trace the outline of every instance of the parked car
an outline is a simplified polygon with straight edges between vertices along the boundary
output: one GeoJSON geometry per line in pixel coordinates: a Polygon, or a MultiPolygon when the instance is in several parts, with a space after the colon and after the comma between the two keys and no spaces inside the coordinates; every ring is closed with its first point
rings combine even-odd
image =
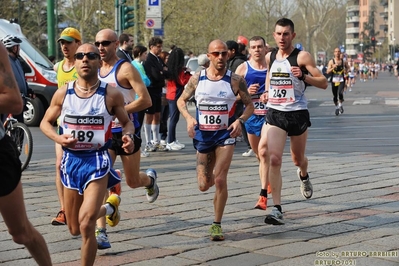
{"type": "Polygon", "coordinates": [[[198,64],[198,58],[196,57],[192,57],[191,59],[190,57],[186,63],[186,67],[190,69],[191,71],[190,73],[193,75],[197,69],[199,65],[198,64]]]}
{"type": "Polygon", "coordinates": [[[16,36],[22,40],[20,47],[20,54],[22,58],[27,64],[27,68],[25,71],[25,77],[29,87],[33,89],[36,95],[36,99],[28,99],[27,106],[28,110],[24,112],[24,121],[27,126],[38,126],[43,118],[44,114],[50,103],[53,95],[57,89],[56,73],[53,69],[53,65],[43,53],[37,48],[23,35],[19,24],[13,23],[4,19],[0,19],[0,39],[7,35],[12,35],[16,36]]]}

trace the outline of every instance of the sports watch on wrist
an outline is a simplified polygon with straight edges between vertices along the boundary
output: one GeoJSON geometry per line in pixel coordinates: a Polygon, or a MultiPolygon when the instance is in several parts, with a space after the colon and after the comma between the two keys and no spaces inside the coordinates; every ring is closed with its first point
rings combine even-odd
{"type": "Polygon", "coordinates": [[[131,138],[133,142],[134,138],[134,135],[130,133],[125,133],[127,134],[123,134],[131,138]]]}

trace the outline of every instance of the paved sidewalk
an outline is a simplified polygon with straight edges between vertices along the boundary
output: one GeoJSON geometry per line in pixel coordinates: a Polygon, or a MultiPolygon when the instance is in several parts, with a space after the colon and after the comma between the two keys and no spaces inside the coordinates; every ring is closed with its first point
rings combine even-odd
{"type": "MultiPolygon", "coordinates": [[[[272,201],[270,196],[268,210],[264,211],[253,209],[260,191],[257,163],[255,157],[247,158],[240,157],[244,147],[240,144],[237,148],[228,178],[229,197],[222,224],[226,240],[222,242],[213,242],[209,240],[208,230],[213,220],[213,187],[209,192],[201,193],[197,187],[195,173],[195,153],[190,144],[182,151],[151,153],[150,157],[142,159],[142,170],[151,167],[158,171],[160,192],[158,200],[153,205],[146,202],[144,189],[130,189],[123,180],[121,211],[122,218],[119,225],[109,230],[109,237],[112,245],[111,249],[99,251],[95,265],[261,265],[280,266],[295,265],[377,265],[382,266],[399,265],[399,202],[398,155],[381,155],[369,153],[353,153],[349,154],[327,153],[309,154],[309,170],[314,189],[313,199],[306,200],[301,196],[295,168],[288,154],[284,154],[283,171],[283,206],[285,225],[273,226],[264,224],[265,214],[269,212],[272,201]]],[[[29,218],[37,229],[44,235],[50,250],[54,265],[79,265],[81,239],[70,235],[66,226],[51,226],[50,220],[58,211],[59,206],[54,183],[54,161],[32,161],[29,169],[23,173],[24,192],[29,218]]],[[[36,265],[26,250],[12,242],[0,217],[0,265],[36,265]]],[[[115,166],[121,165],[119,160],[115,166]]]]}

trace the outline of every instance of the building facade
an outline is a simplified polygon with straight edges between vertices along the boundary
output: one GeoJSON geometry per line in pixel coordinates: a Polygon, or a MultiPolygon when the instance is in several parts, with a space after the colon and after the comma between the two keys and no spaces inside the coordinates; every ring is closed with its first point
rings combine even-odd
{"type": "Polygon", "coordinates": [[[363,60],[363,54],[367,53],[371,54],[371,57],[377,60],[375,52],[377,51],[378,53],[379,60],[390,60],[392,52],[394,46],[398,44],[399,38],[399,25],[394,23],[396,13],[396,19],[399,20],[399,1],[395,0],[347,0],[347,7],[346,30],[346,52],[349,57],[361,60],[363,60]],[[374,26],[373,33],[366,27],[370,22],[370,16],[374,10],[374,26]],[[372,45],[372,38],[374,36],[376,51],[372,45]]]}

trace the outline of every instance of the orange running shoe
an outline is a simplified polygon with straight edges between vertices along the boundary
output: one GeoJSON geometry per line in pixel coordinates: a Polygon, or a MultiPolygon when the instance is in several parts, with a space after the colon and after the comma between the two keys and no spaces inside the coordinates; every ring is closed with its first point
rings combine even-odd
{"type": "MultiPolygon", "coordinates": [[[[115,194],[119,196],[121,195],[121,183],[119,183],[117,184],[111,188],[110,187],[109,195],[114,194],[115,194]]],[[[117,176],[121,177],[121,171],[119,170],[115,170],[115,172],[119,175],[117,176]]]]}
{"type": "Polygon", "coordinates": [[[267,192],[268,194],[272,194],[271,188],[269,183],[267,186],[267,192]]]}
{"type": "Polygon", "coordinates": [[[264,196],[259,196],[259,199],[257,203],[254,208],[257,209],[266,210],[267,206],[267,198],[264,196]]]}
{"type": "Polygon", "coordinates": [[[65,225],[67,224],[66,219],[65,213],[64,210],[60,210],[62,211],[59,211],[56,217],[52,219],[51,224],[54,225],[65,225]]]}

